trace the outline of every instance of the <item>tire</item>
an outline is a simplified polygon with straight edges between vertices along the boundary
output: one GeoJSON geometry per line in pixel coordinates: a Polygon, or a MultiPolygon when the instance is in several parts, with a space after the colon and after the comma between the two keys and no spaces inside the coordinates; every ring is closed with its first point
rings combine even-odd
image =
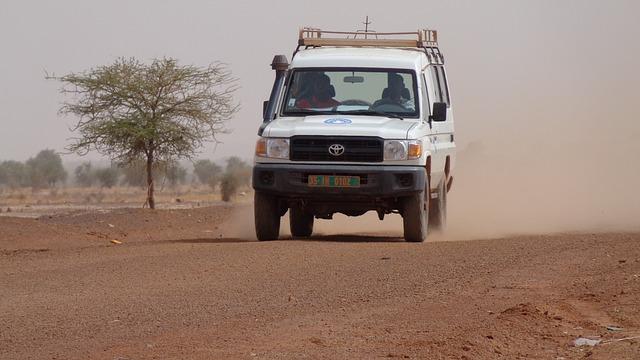
{"type": "Polygon", "coordinates": [[[254,210],[255,228],[257,239],[260,241],[277,240],[279,236],[280,224],[280,210],[278,201],[275,197],[256,191],[254,197],[254,210]]]}
{"type": "Polygon", "coordinates": [[[427,180],[426,182],[425,190],[409,197],[403,198],[403,208],[402,215],[403,219],[404,235],[405,241],[410,242],[423,242],[427,236],[428,229],[429,207],[429,185],[427,180]]]}
{"type": "Polygon", "coordinates": [[[313,231],[314,219],[313,213],[312,215],[304,211],[301,207],[294,206],[289,209],[290,225],[290,229],[292,236],[297,237],[310,237],[313,231]]]}
{"type": "Polygon", "coordinates": [[[447,216],[447,178],[443,176],[443,179],[438,187],[437,191],[438,197],[437,199],[430,199],[429,222],[429,229],[434,231],[443,232],[446,230],[447,216]]]}

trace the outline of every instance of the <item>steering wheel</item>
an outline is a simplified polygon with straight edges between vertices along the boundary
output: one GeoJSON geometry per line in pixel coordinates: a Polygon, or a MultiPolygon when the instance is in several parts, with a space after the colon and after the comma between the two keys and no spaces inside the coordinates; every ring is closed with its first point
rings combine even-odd
{"type": "Polygon", "coordinates": [[[371,106],[371,103],[368,102],[363,100],[357,99],[349,99],[341,102],[341,105],[350,105],[371,106]]]}
{"type": "Polygon", "coordinates": [[[371,110],[385,112],[407,112],[406,108],[400,104],[390,99],[382,99],[373,104],[370,108],[371,110]]]}

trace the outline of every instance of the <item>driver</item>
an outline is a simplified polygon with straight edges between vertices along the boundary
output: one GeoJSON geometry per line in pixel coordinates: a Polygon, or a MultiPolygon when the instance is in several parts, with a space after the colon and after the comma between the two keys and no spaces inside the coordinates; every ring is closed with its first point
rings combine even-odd
{"type": "Polygon", "coordinates": [[[297,107],[306,109],[311,108],[332,108],[339,105],[341,103],[334,99],[335,93],[335,89],[331,84],[329,76],[325,74],[318,74],[318,76],[313,77],[313,82],[311,85],[311,96],[308,98],[303,98],[298,101],[297,107]]]}
{"type": "Polygon", "coordinates": [[[390,74],[388,82],[388,87],[383,91],[383,95],[381,99],[376,101],[371,107],[374,107],[387,104],[391,104],[401,106],[404,108],[406,100],[403,96],[403,93],[406,88],[405,87],[403,77],[397,74],[390,74]]]}

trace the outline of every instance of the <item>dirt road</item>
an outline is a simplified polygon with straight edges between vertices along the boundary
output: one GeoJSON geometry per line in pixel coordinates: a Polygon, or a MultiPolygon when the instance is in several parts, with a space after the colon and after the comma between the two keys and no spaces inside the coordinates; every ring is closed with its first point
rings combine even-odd
{"type": "Polygon", "coordinates": [[[327,235],[305,240],[285,240],[263,243],[228,236],[223,225],[232,208],[213,208],[165,211],[119,210],[108,213],[71,214],[35,219],[0,218],[0,359],[297,359],[304,358],[353,359],[391,358],[426,359],[451,358],[640,359],[640,338],[618,341],[613,340],[640,335],[640,234],[565,234],[457,242],[443,241],[409,244],[391,235],[327,235]],[[572,341],[581,336],[597,336],[603,341],[595,347],[574,347],[572,341]],[[619,331],[606,330],[611,324],[623,329],[619,331]]]}

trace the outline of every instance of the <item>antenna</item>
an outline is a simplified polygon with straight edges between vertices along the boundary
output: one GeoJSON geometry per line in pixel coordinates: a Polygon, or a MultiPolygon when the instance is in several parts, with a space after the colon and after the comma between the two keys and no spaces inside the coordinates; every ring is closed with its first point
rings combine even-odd
{"type": "MultiPolygon", "coordinates": [[[[368,34],[371,33],[375,36],[376,40],[377,39],[377,35],[375,30],[373,30],[369,31],[369,25],[373,23],[369,20],[369,16],[367,15],[364,22],[361,23],[365,25],[365,30],[360,29],[356,30],[353,38],[356,39],[360,34],[364,34],[364,40],[368,39],[368,34]]],[[[346,37],[349,38],[349,36],[346,37]]]]}
{"type": "Polygon", "coordinates": [[[365,39],[367,39],[368,27],[368,26],[373,22],[369,21],[369,19],[368,15],[367,15],[364,23],[363,23],[365,26],[365,39]]]}

